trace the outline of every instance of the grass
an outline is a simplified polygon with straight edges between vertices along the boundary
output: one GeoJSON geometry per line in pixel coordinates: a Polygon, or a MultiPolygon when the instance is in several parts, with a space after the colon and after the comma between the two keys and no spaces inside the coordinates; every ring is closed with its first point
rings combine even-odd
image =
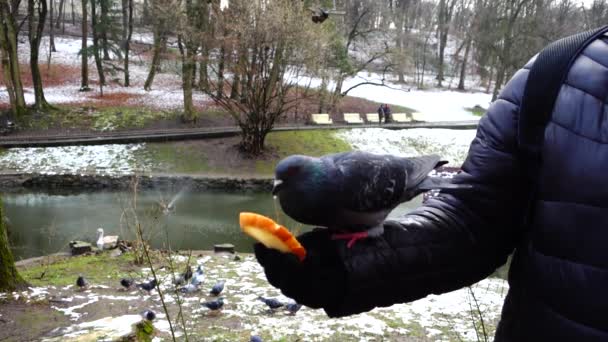
{"type": "Polygon", "coordinates": [[[67,258],[53,262],[48,267],[45,263],[29,266],[19,267],[19,272],[23,278],[33,286],[45,286],[50,285],[59,286],[63,286],[75,284],[76,279],[80,273],[92,283],[101,283],[106,282],[109,277],[113,279],[120,279],[123,277],[129,277],[129,272],[139,268],[134,266],[132,254],[127,254],[114,258],[110,257],[108,252],[100,255],[91,255],[67,258]],[[40,276],[44,271],[45,276],[40,280],[40,276]]]}
{"type": "Polygon", "coordinates": [[[110,107],[100,108],[92,113],[92,128],[96,130],[109,130],[135,128],[142,128],[148,123],[175,116],[175,114],[171,112],[155,110],[147,108],[135,107],[121,107],[110,107]]]}
{"type": "Polygon", "coordinates": [[[476,107],[472,107],[466,108],[464,109],[472,113],[473,115],[480,116],[480,117],[484,115],[487,110],[487,109],[484,108],[480,106],[474,106],[476,107]]]}
{"type": "Polygon", "coordinates": [[[256,173],[267,175],[272,175],[277,162],[284,157],[294,154],[304,154],[314,156],[319,156],[331,153],[349,151],[353,149],[347,142],[335,136],[335,132],[324,130],[309,130],[306,131],[271,132],[266,139],[266,149],[273,152],[272,157],[262,160],[257,160],[255,167],[256,173]]]}
{"type": "Polygon", "coordinates": [[[154,166],[154,172],[167,173],[184,173],[189,174],[204,173],[212,171],[208,165],[207,158],[203,152],[199,150],[195,144],[172,143],[146,143],[145,152],[138,157],[147,159],[151,161],[150,165],[154,166]]]}

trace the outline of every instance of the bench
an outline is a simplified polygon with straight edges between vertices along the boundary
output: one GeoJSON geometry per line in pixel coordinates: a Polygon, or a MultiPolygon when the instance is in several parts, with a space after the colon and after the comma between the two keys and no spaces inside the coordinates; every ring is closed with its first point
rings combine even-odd
{"type": "Polygon", "coordinates": [[[414,112],[410,115],[412,116],[412,120],[415,121],[423,122],[427,121],[426,116],[425,114],[418,112],[414,112]]]}
{"type": "Polygon", "coordinates": [[[395,113],[391,115],[394,122],[402,123],[411,121],[412,120],[408,117],[407,113],[395,113]]]}
{"type": "Polygon", "coordinates": [[[366,116],[366,120],[371,123],[379,123],[379,114],[377,113],[367,113],[366,116]]]}
{"type": "Polygon", "coordinates": [[[364,122],[361,118],[359,114],[360,113],[344,113],[344,121],[345,121],[350,124],[359,124],[359,123],[363,124],[364,122]]]}
{"type": "Polygon", "coordinates": [[[321,113],[323,114],[311,114],[311,118],[313,123],[316,124],[331,124],[334,122],[333,121],[329,116],[329,114],[325,113],[321,113]]]}

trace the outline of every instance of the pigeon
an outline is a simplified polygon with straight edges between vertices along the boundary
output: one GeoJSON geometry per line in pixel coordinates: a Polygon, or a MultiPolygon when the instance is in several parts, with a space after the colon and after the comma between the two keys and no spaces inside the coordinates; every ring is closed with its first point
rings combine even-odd
{"type": "Polygon", "coordinates": [[[141,315],[145,320],[152,321],[156,318],[156,314],[153,311],[149,310],[144,310],[141,315]]]}
{"type": "Polygon", "coordinates": [[[201,285],[204,279],[204,272],[202,268],[203,267],[199,265],[196,271],[192,276],[191,284],[197,286],[201,285]]]}
{"type": "Polygon", "coordinates": [[[191,267],[188,265],[185,272],[181,274],[177,277],[175,278],[173,283],[176,285],[181,285],[185,284],[191,279],[193,275],[191,267]]]}
{"type": "Polygon", "coordinates": [[[223,291],[225,282],[223,281],[216,283],[212,288],[210,292],[211,295],[217,296],[223,291]]]}
{"type": "Polygon", "coordinates": [[[221,297],[215,300],[204,302],[200,305],[207,307],[209,310],[214,311],[220,310],[223,306],[224,305],[223,298],[221,297]]]}
{"type": "Polygon", "coordinates": [[[302,305],[295,302],[291,302],[293,303],[288,303],[285,307],[290,314],[293,315],[294,315],[301,309],[302,305]]]}
{"type": "Polygon", "coordinates": [[[185,286],[180,288],[179,291],[183,293],[193,293],[199,291],[199,289],[198,285],[195,285],[191,283],[186,285],[185,286]]]}
{"type": "Polygon", "coordinates": [[[258,299],[265,303],[271,310],[275,310],[283,306],[284,306],[284,304],[278,300],[274,298],[265,298],[261,296],[259,296],[258,299]]]}
{"type": "Polygon", "coordinates": [[[81,275],[79,275],[76,281],[76,285],[81,289],[83,289],[88,286],[88,283],[85,278],[81,275]]]}
{"type": "Polygon", "coordinates": [[[124,278],[120,280],[120,284],[126,289],[130,289],[134,282],[132,279],[128,279],[124,278]]]}
{"type": "Polygon", "coordinates": [[[249,341],[250,342],[263,342],[262,338],[256,335],[252,335],[249,341]]]}
{"type": "Polygon", "coordinates": [[[321,8],[319,8],[318,11],[311,10],[313,13],[311,18],[314,24],[315,23],[322,23],[327,19],[329,18],[329,12],[321,8]]]}
{"type": "Polygon", "coordinates": [[[137,284],[137,287],[146,291],[149,293],[156,287],[157,283],[156,279],[152,279],[151,281],[145,283],[137,284]]]}
{"type": "Polygon", "coordinates": [[[272,194],[277,197],[284,212],[293,219],[304,224],[330,228],[334,234],[331,238],[349,240],[348,247],[352,246],[357,239],[380,236],[383,232],[383,222],[391,211],[400,204],[410,200],[422,192],[433,189],[441,189],[445,191],[455,191],[471,187],[467,185],[455,184],[448,179],[428,177],[429,172],[447,163],[435,155],[407,158],[397,156],[376,154],[360,151],[354,151],[327,155],[318,158],[301,155],[292,155],[280,161],[276,166],[274,183],[272,194]]]}

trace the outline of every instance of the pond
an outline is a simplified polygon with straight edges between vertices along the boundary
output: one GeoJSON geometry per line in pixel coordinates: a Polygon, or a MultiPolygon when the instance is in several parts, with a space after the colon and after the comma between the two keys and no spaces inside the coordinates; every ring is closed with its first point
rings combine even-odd
{"type": "MultiPolygon", "coordinates": [[[[160,248],[185,249],[203,250],[212,249],[215,243],[233,243],[239,252],[251,252],[253,240],[241,232],[238,222],[239,212],[250,211],[266,215],[275,219],[297,233],[311,229],[295,222],[284,215],[269,193],[256,193],[252,192],[234,193],[211,191],[204,192],[182,189],[175,191],[141,190],[135,196],[127,191],[114,191],[69,193],[27,192],[2,194],[2,200],[9,231],[9,236],[16,260],[69,250],[68,243],[73,240],[95,241],[97,227],[103,227],[106,235],[119,235],[123,238],[134,239],[135,212],[146,236],[150,238],[152,247],[160,248]],[[175,209],[168,213],[162,210],[171,201],[175,209]]],[[[401,205],[392,212],[390,217],[401,215],[421,205],[422,195],[412,201],[401,205]]]]}

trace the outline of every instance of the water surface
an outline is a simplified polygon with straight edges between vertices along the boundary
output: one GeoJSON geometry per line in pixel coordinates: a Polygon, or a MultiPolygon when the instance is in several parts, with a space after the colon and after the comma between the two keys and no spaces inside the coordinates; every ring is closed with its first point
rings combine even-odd
{"type": "MultiPolygon", "coordinates": [[[[74,193],[6,193],[1,196],[10,233],[9,237],[17,259],[32,257],[68,250],[68,241],[77,239],[93,242],[97,228],[103,227],[107,235],[116,235],[133,240],[135,229],[135,212],[145,235],[149,236],[153,247],[179,249],[193,249],[197,250],[212,249],[215,243],[233,243],[238,251],[251,252],[253,240],[241,232],[238,223],[238,213],[244,211],[250,211],[266,215],[275,219],[297,233],[307,231],[311,227],[305,227],[291,220],[276,207],[270,194],[249,192],[237,193],[230,193],[214,191],[198,192],[180,189],[175,191],[164,191],[148,190],[138,192],[135,205],[133,200],[135,196],[127,191],[113,191],[74,193]],[[162,209],[173,200],[174,211],[167,213],[162,209]]],[[[420,205],[421,195],[411,202],[402,204],[391,213],[391,218],[407,212],[420,205]]]]}

